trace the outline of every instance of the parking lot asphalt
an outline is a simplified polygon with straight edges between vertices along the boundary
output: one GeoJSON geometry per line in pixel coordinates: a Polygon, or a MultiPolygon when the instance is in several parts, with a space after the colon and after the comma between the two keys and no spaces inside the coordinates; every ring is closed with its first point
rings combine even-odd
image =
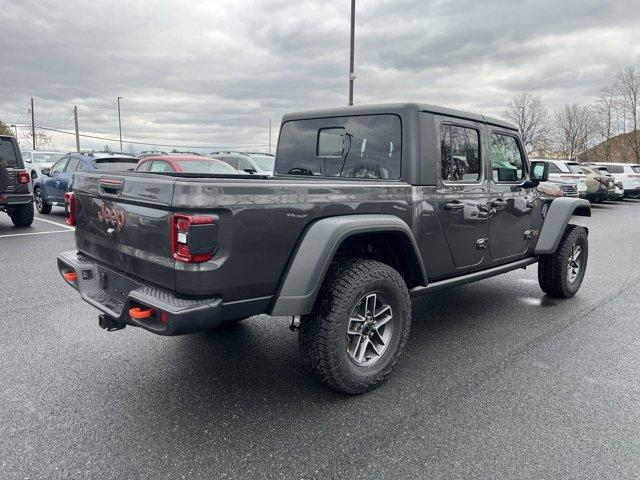
{"type": "Polygon", "coordinates": [[[325,389],[305,372],[300,363],[296,335],[288,330],[289,319],[258,316],[227,330],[166,339],[131,327],[111,334],[97,328],[97,313],[60,279],[55,260],[56,253],[74,248],[73,233],[65,227],[61,208],[35,221],[32,229],[14,229],[6,215],[0,215],[0,264],[2,268],[0,359],[0,478],[324,478],[639,478],[640,466],[640,200],[594,205],[593,217],[579,221],[590,229],[589,268],[579,295],[564,302],[546,297],[538,287],[536,266],[415,300],[412,333],[406,350],[389,382],[369,394],[351,398],[325,389]]]}

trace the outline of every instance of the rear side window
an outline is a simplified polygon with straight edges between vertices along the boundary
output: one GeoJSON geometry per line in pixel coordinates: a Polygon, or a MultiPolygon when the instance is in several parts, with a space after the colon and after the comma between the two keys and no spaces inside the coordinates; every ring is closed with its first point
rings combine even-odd
{"type": "Polygon", "coordinates": [[[150,168],[149,172],[171,172],[173,171],[169,165],[164,161],[153,161],[150,168]]]}
{"type": "Polygon", "coordinates": [[[11,167],[15,168],[20,166],[16,154],[12,141],[6,140],[0,140],[0,165],[7,167],[11,167]]]}
{"type": "Polygon", "coordinates": [[[479,132],[474,129],[455,125],[441,124],[440,129],[440,140],[441,160],[440,171],[441,179],[446,182],[476,182],[480,180],[481,176],[481,164],[479,148],[479,132]]]}
{"type": "Polygon", "coordinates": [[[397,115],[383,114],[287,121],[282,126],[275,165],[276,174],[307,175],[331,177],[398,180],[401,173],[401,121],[397,115]]]}
{"type": "Polygon", "coordinates": [[[214,157],[226,163],[235,169],[238,169],[238,157],[214,157]]]}
{"type": "Polygon", "coordinates": [[[639,174],[640,174],[640,166],[632,166],[631,169],[632,169],[634,173],[639,174]]]}
{"type": "Polygon", "coordinates": [[[606,165],[605,167],[609,173],[616,174],[620,174],[624,173],[624,166],[618,165],[606,165]]]}
{"type": "Polygon", "coordinates": [[[499,182],[518,182],[524,179],[525,173],[524,159],[516,137],[495,132],[493,132],[491,138],[491,163],[493,180],[499,182]]]}
{"type": "Polygon", "coordinates": [[[584,171],[579,164],[575,163],[576,164],[566,164],[566,165],[571,173],[576,174],[580,174],[585,173],[584,171]]]}

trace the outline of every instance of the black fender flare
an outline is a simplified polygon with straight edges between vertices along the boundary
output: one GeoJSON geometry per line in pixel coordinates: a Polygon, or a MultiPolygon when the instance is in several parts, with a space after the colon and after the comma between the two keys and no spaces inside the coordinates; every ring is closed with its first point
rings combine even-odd
{"type": "Polygon", "coordinates": [[[567,197],[561,197],[553,200],[547,209],[543,224],[535,249],[535,254],[540,255],[549,255],[555,252],[566,229],[572,215],[591,217],[591,205],[587,200],[567,197]]]}
{"type": "Polygon", "coordinates": [[[336,252],[344,240],[353,235],[364,233],[393,231],[403,233],[409,239],[420,267],[421,280],[427,285],[426,272],[413,234],[407,223],[398,217],[384,214],[364,214],[331,217],[318,220],[308,227],[290,261],[270,312],[274,316],[304,315],[311,312],[324,278],[336,252]]]}

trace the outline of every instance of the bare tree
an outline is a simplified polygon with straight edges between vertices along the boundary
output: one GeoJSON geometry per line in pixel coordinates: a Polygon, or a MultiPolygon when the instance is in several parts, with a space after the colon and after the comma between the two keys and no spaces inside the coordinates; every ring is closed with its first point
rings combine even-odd
{"type": "MultiPolygon", "coordinates": [[[[40,128],[35,128],[35,146],[36,150],[51,150],[55,147],[51,135],[44,130],[40,128]]],[[[33,147],[32,137],[33,137],[31,128],[23,128],[19,135],[19,142],[24,145],[27,145],[29,149],[33,147]]]]}
{"type": "Polygon", "coordinates": [[[543,101],[542,97],[525,92],[513,97],[505,112],[505,116],[519,127],[525,148],[529,153],[535,151],[544,151],[548,143],[549,131],[549,117],[547,109],[543,101]]]}
{"type": "Polygon", "coordinates": [[[627,142],[632,152],[636,162],[640,162],[640,133],[638,129],[640,125],[640,73],[637,72],[634,67],[628,67],[617,71],[616,80],[618,87],[618,91],[622,98],[622,107],[624,111],[625,124],[627,117],[630,121],[631,130],[627,136],[627,142]]]}
{"type": "Polygon", "coordinates": [[[555,137],[558,149],[567,159],[575,159],[577,155],[586,149],[590,133],[592,129],[592,116],[590,107],[577,104],[567,104],[555,113],[555,137]]]}
{"type": "Polygon", "coordinates": [[[616,107],[618,102],[617,89],[617,85],[615,82],[601,90],[600,96],[592,108],[593,120],[593,129],[597,142],[602,144],[602,150],[604,154],[604,161],[608,162],[612,160],[612,138],[616,135],[618,130],[617,125],[616,107]]]}

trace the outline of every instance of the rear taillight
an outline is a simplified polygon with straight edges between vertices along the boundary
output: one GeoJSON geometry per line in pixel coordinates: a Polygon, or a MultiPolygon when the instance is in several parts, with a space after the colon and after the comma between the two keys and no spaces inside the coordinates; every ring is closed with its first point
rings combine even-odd
{"type": "Polygon", "coordinates": [[[26,171],[19,171],[18,174],[18,180],[19,184],[28,184],[30,181],[30,177],[28,172],[26,171]]]}
{"type": "Polygon", "coordinates": [[[172,218],[172,251],[174,259],[182,262],[191,263],[203,263],[212,259],[217,245],[217,227],[215,223],[215,217],[209,216],[196,216],[176,214],[172,218]]]}
{"type": "Polygon", "coordinates": [[[75,194],[72,192],[65,192],[66,217],[65,222],[67,225],[74,226],[76,225],[76,203],[75,194]]]}

